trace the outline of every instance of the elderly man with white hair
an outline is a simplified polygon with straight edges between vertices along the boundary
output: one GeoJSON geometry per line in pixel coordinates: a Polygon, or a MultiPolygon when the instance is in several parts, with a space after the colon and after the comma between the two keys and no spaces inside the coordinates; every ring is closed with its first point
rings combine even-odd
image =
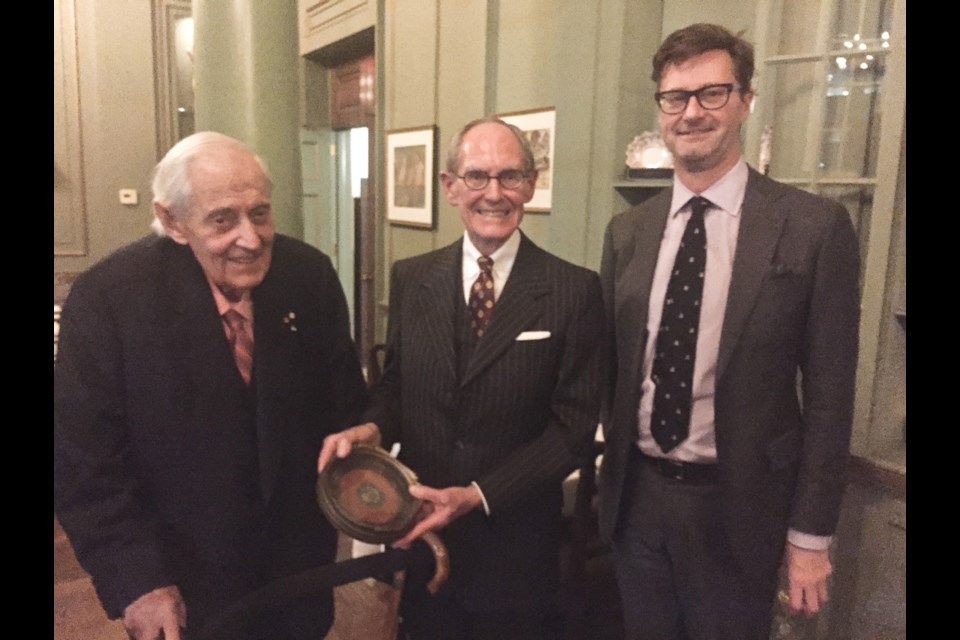
{"type": "MultiPolygon", "coordinates": [[[[55,375],[54,488],[55,512],[94,584],[107,615],[122,619],[131,638],[176,640],[195,633],[228,605],[273,580],[333,561],[337,537],[315,501],[316,459],[324,437],[356,422],[367,396],[350,331],[345,297],[328,256],[297,240],[275,233],[270,200],[272,185],[264,164],[245,144],[221,134],[203,131],[180,141],[154,170],[154,212],[165,233],[142,238],[107,257],[78,278],[64,307],[55,375]]],[[[280,605],[244,627],[245,638],[321,639],[333,621],[332,595],[280,605]]]]}

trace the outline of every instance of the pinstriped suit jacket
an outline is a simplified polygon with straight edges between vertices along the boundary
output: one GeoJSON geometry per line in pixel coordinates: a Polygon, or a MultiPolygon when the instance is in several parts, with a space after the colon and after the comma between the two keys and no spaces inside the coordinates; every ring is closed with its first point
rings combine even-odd
{"type": "Polygon", "coordinates": [[[479,510],[462,517],[442,533],[451,555],[450,586],[467,609],[480,610],[535,605],[556,589],[561,510],[561,482],[580,462],[596,431],[601,393],[601,361],[604,325],[601,291],[597,274],[548,254],[523,235],[514,267],[494,310],[492,320],[460,377],[455,344],[460,309],[462,242],[393,264],[387,350],[383,377],[374,391],[367,418],[378,425],[386,443],[401,442],[400,458],[429,486],[444,487],[478,482],[492,511],[489,517],[479,510]],[[516,341],[523,331],[550,331],[547,339],[516,341]]]}

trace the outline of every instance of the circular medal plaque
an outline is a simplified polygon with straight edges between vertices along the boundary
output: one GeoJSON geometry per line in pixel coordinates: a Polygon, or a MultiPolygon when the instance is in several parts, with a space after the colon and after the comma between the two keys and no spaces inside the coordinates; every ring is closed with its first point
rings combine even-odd
{"type": "Polygon", "coordinates": [[[409,494],[409,486],[417,481],[414,473],[381,449],[364,445],[355,445],[350,455],[343,459],[335,458],[325,467],[317,482],[317,496],[319,505],[332,524],[340,531],[360,541],[376,544],[386,544],[398,539],[411,529],[422,502],[409,494]]]}

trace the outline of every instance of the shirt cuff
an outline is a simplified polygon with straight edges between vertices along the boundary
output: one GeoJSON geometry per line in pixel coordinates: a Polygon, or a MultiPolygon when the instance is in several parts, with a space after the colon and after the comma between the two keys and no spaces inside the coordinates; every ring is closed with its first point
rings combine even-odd
{"type": "Polygon", "coordinates": [[[490,509],[486,499],[479,485],[475,480],[471,484],[477,491],[480,495],[484,512],[488,517],[490,514],[490,509]]]}
{"type": "Polygon", "coordinates": [[[800,532],[793,529],[789,529],[787,539],[789,543],[797,547],[809,550],[823,551],[828,549],[833,539],[833,536],[821,536],[800,532]]]}

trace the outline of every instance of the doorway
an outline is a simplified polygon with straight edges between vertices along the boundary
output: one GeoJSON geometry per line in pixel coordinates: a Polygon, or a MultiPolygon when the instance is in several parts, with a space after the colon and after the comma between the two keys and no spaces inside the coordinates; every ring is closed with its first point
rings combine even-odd
{"type": "Polygon", "coordinates": [[[375,300],[374,283],[375,263],[374,168],[375,96],[374,92],[375,66],[373,53],[358,55],[355,49],[348,56],[340,49],[335,54],[322,50],[312,59],[323,67],[312,79],[314,94],[322,104],[320,111],[326,112],[316,127],[301,130],[301,150],[303,174],[303,203],[305,239],[329,255],[335,266],[348,303],[352,331],[364,370],[369,368],[375,336],[375,300]]]}
{"type": "Polygon", "coordinates": [[[359,310],[363,305],[360,297],[362,273],[360,266],[362,261],[358,259],[357,250],[363,243],[363,235],[361,226],[363,194],[369,174],[369,131],[366,126],[335,131],[335,154],[336,176],[335,181],[337,196],[335,221],[336,225],[336,253],[335,264],[348,304],[351,320],[351,328],[355,341],[362,332],[359,310]]]}

